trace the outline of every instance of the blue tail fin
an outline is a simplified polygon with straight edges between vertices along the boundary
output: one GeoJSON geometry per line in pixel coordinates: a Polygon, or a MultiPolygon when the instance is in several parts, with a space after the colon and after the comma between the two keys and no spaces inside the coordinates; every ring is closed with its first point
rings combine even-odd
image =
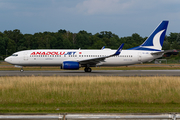
{"type": "Polygon", "coordinates": [[[144,50],[157,51],[161,51],[164,40],[165,37],[168,24],[169,21],[162,21],[159,25],[153,32],[146,40],[143,44],[137,47],[135,47],[128,50],[144,50]]]}

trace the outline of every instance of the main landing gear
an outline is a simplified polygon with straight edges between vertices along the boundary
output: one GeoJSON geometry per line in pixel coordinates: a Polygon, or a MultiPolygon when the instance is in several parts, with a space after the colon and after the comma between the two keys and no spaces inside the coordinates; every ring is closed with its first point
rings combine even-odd
{"type": "Polygon", "coordinates": [[[91,72],[93,70],[89,67],[85,67],[84,71],[87,72],[91,72]]]}
{"type": "Polygon", "coordinates": [[[22,69],[21,67],[20,72],[24,72],[23,67],[22,69]]]}

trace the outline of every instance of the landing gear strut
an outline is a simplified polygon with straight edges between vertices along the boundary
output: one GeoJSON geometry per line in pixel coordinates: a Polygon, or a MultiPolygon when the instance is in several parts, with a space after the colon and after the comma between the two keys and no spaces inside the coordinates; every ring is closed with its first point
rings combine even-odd
{"type": "Polygon", "coordinates": [[[22,69],[21,67],[20,72],[24,72],[23,67],[22,69]]]}
{"type": "Polygon", "coordinates": [[[84,71],[87,72],[91,72],[93,70],[91,68],[87,67],[85,67],[84,71]]]}

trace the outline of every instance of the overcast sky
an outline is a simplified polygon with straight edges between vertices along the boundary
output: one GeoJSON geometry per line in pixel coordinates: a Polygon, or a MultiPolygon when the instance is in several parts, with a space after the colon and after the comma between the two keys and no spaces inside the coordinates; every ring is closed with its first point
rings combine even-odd
{"type": "Polygon", "coordinates": [[[103,31],[110,31],[120,37],[130,36],[134,33],[138,33],[141,37],[149,36],[150,34],[157,26],[162,20],[169,20],[169,24],[167,32],[167,36],[171,32],[176,32],[180,33],[180,0],[0,0],[0,31],[19,29],[23,34],[27,33],[32,34],[39,32],[49,31],[50,32],[56,32],[61,29],[64,29],[77,34],[80,30],[84,30],[90,33],[94,34],[103,31]]]}

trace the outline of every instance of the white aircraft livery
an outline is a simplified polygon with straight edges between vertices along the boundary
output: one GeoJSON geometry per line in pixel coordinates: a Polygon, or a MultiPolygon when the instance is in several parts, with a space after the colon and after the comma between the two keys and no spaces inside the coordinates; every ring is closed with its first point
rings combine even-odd
{"type": "Polygon", "coordinates": [[[124,50],[122,50],[124,44],[121,45],[117,50],[113,50],[105,48],[104,47],[100,50],[93,50],[71,49],[48,49],[28,50],[20,51],[12,54],[12,55],[6,58],[5,61],[11,64],[15,65],[15,67],[21,67],[21,71],[23,71],[23,67],[26,66],[60,66],[61,69],[72,70],[77,70],[81,67],[84,67],[84,71],[87,72],[91,72],[91,68],[89,67],[104,66],[124,66],[141,63],[144,62],[151,61],[162,56],[165,52],[162,48],[163,42],[165,37],[168,24],[168,21],[162,21],[158,26],[147,39],[146,39],[144,43],[139,46],[130,49],[124,50]]]}

